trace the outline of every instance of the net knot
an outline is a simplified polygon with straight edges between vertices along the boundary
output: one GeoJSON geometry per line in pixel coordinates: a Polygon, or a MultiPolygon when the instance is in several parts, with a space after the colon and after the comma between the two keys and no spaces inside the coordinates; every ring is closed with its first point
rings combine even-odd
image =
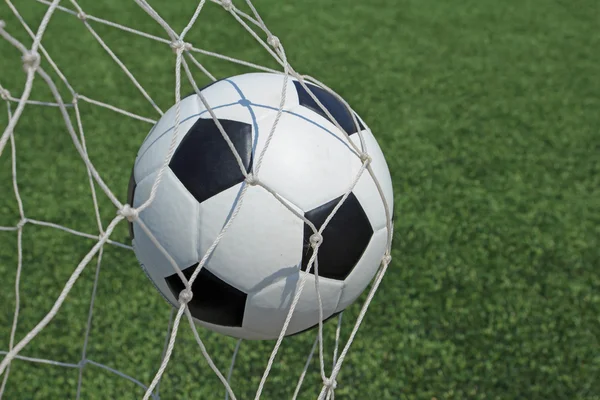
{"type": "Polygon", "coordinates": [[[185,289],[181,291],[179,295],[179,299],[178,299],[180,304],[185,304],[189,303],[192,299],[193,298],[193,294],[191,290],[187,289],[185,289]]]}
{"type": "Polygon", "coordinates": [[[0,88],[0,98],[3,100],[9,100],[10,96],[10,92],[6,89],[2,88],[0,88]]]}
{"type": "Polygon", "coordinates": [[[329,378],[325,378],[323,381],[324,386],[330,391],[335,390],[337,387],[337,381],[334,379],[329,378]]]}
{"type": "Polygon", "coordinates": [[[309,241],[312,248],[314,249],[316,248],[322,243],[323,239],[322,235],[318,233],[315,233],[310,236],[309,241]]]}
{"type": "Polygon", "coordinates": [[[40,63],[40,58],[41,60],[39,53],[31,51],[29,51],[24,54],[23,54],[22,58],[23,66],[26,71],[32,70],[36,70],[39,67],[40,63]]]}
{"type": "Polygon", "coordinates": [[[233,5],[231,0],[222,0],[221,3],[222,7],[227,11],[231,11],[233,9],[233,5]]]}
{"type": "Polygon", "coordinates": [[[23,228],[23,226],[27,223],[27,219],[25,218],[22,219],[18,222],[16,226],[18,230],[19,229],[23,228]]]}
{"type": "Polygon", "coordinates": [[[269,35],[267,42],[271,47],[275,48],[279,48],[281,44],[279,39],[278,37],[273,35],[269,35]]]}
{"type": "Polygon", "coordinates": [[[76,17],[82,21],[86,21],[88,16],[87,15],[87,14],[82,11],[79,11],[76,16],[78,16],[76,17]]]}
{"type": "Polygon", "coordinates": [[[129,222],[133,222],[136,218],[137,219],[139,214],[137,210],[129,205],[130,204],[126,204],[120,209],[119,214],[126,218],[129,222]]]}
{"type": "Polygon", "coordinates": [[[259,182],[258,177],[257,177],[253,174],[248,174],[246,178],[246,183],[251,186],[256,186],[258,183],[259,182]]]}
{"type": "Polygon", "coordinates": [[[383,256],[382,261],[385,265],[389,265],[392,259],[391,255],[388,253],[387,253],[383,256]]]}
{"type": "Polygon", "coordinates": [[[189,51],[193,48],[192,47],[191,43],[185,42],[179,39],[179,40],[174,41],[171,43],[171,47],[176,54],[179,51],[189,51]]]}
{"type": "Polygon", "coordinates": [[[368,165],[370,164],[372,160],[371,156],[367,153],[365,152],[363,152],[359,154],[359,157],[362,163],[368,165]]]}
{"type": "Polygon", "coordinates": [[[0,21],[0,30],[5,30],[3,29],[7,26],[6,25],[5,21],[1,20],[0,21]]]}
{"type": "Polygon", "coordinates": [[[79,96],[76,92],[73,97],[72,102],[73,105],[77,104],[79,99],[79,96]]]}

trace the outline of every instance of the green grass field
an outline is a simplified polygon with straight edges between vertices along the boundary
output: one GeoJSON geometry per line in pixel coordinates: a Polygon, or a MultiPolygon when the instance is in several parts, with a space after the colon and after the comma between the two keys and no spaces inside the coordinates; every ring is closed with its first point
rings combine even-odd
{"type": "MultiPolygon", "coordinates": [[[[272,32],[279,37],[295,70],[318,78],[340,93],[369,124],[385,152],[394,179],[396,227],[392,263],[338,378],[337,400],[455,399],[600,400],[600,15],[600,3],[594,0],[341,1],[337,2],[256,0],[255,5],[272,32]]],[[[142,272],[132,251],[105,246],[86,358],[110,366],[149,385],[159,365],[171,310],[142,272]]],[[[26,217],[55,223],[95,235],[98,231],[86,172],[56,108],[28,105],[15,131],[18,182],[26,217]]],[[[77,92],[157,120],[156,112],[76,17],[57,11],[42,42],[77,92]]],[[[28,224],[23,227],[23,267],[20,285],[21,301],[17,341],[47,313],[79,261],[96,242],[54,229],[28,224]]],[[[129,173],[138,148],[151,125],[84,103],[80,104],[89,156],[114,193],[125,203],[129,173]]],[[[94,257],[50,325],[21,352],[25,355],[76,364],[81,358],[96,262],[94,257]]],[[[174,55],[169,46],[91,22],[96,31],[117,54],[164,111],[174,102],[174,55]]],[[[221,384],[206,364],[185,320],[172,358],[161,385],[161,399],[221,399],[225,394],[221,384]]],[[[274,67],[269,55],[219,6],[208,3],[187,40],[202,48],[274,67]]],[[[75,399],[79,370],[14,360],[3,399],[75,399]]],[[[265,388],[263,399],[289,399],[315,335],[306,333],[286,340],[265,388]]],[[[0,232],[0,350],[7,350],[14,312],[17,263],[17,232],[0,232]]],[[[239,399],[253,399],[273,343],[243,343],[231,383],[239,399]]],[[[85,12],[165,38],[164,30],[131,1],[79,1],[85,12]]],[[[83,372],[82,399],[131,399],[143,396],[141,387],[88,363],[83,372]]],[[[0,226],[16,226],[20,218],[11,180],[11,152],[8,146],[0,159],[0,226]]],[[[18,50],[0,39],[0,84],[19,98],[25,81],[18,50]]],[[[180,33],[196,7],[195,1],[151,1],[163,18],[180,33]]],[[[236,341],[199,329],[218,367],[225,373],[236,341]]],[[[30,47],[31,40],[4,1],[0,13],[8,32],[30,47]]],[[[35,31],[47,7],[41,3],[13,1],[35,31]]],[[[228,62],[199,57],[218,78],[249,71],[228,62]]],[[[300,398],[316,399],[321,383],[315,358],[300,398]]],[[[104,227],[116,214],[112,205],[99,190],[99,207],[104,227]]],[[[31,98],[51,100],[49,89],[37,78],[31,98]]],[[[343,341],[360,308],[354,304],[344,315],[343,341]]],[[[113,240],[130,243],[125,222],[114,233],[113,240]]],[[[325,328],[326,350],[333,347],[334,323],[325,328]]],[[[8,122],[4,104],[0,114],[0,134],[8,122]]],[[[209,82],[197,71],[198,84],[209,82]]],[[[69,92],[61,85],[61,92],[69,102],[69,92]]],[[[325,360],[331,366],[331,350],[325,360]]]]}

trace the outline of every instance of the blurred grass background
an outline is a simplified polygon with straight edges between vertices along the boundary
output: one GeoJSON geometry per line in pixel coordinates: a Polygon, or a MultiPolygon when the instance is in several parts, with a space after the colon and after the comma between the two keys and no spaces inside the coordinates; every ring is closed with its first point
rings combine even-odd
{"type": "MultiPolygon", "coordinates": [[[[339,376],[335,399],[539,399],[600,400],[600,29],[600,3],[594,0],[478,0],[452,1],[416,0],[345,2],[256,0],[255,4],[271,31],[279,37],[295,70],[318,78],[343,96],[369,124],[384,149],[394,179],[396,228],[392,263],[339,376]]],[[[87,356],[149,384],[159,365],[170,309],[143,274],[132,252],[109,246],[104,250],[87,356]]],[[[18,182],[27,218],[55,222],[87,233],[98,233],[86,173],[56,108],[28,106],[15,131],[18,182]]],[[[154,119],[159,116],[76,17],[57,11],[42,42],[78,93],[154,119]]],[[[74,268],[95,242],[30,223],[23,228],[23,275],[20,283],[21,305],[17,339],[22,338],[48,311],[74,268]]],[[[151,126],[84,103],[81,108],[89,156],[114,193],[125,202],[129,174],[137,149],[151,126]]],[[[120,57],[161,108],[166,109],[174,102],[174,55],[168,46],[92,22],[94,29],[120,57]]],[[[80,361],[96,262],[91,261],[57,316],[21,354],[73,363],[80,361]]],[[[223,388],[203,359],[185,322],[161,386],[162,399],[223,399],[223,388]]],[[[187,39],[198,47],[274,67],[267,53],[220,7],[209,2],[187,39]]],[[[75,399],[78,369],[13,361],[4,399],[75,399]]],[[[315,335],[306,334],[287,339],[264,392],[263,399],[289,399],[315,335]]],[[[17,232],[0,232],[0,350],[7,350],[14,309],[17,254],[17,232]]],[[[239,399],[253,398],[273,343],[243,343],[232,384],[239,399]]],[[[92,365],[85,366],[81,399],[141,399],[141,387],[92,365]]],[[[163,30],[132,2],[80,0],[84,12],[163,37],[163,30]]],[[[11,151],[7,148],[0,159],[0,226],[15,226],[20,219],[11,181],[11,151]]],[[[0,39],[0,84],[18,98],[25,82],[18,51],[0,39]]],[[[196,6],[195,0],[150,2],[177,33],[183,29],[196,6]]],[[[225,372],[236,341],[199,330],[218,366],[225,372]]],[[[34,1],[14,2],[30,26],[36,29],[47,7],[34,1]]],[[[4,1],[0,9],[7,30],[30,47],[31,40],[4,1]]],[[[217,78],[248,71],[231,63],[199,57],[217,78]]],[[[300,398],[315,399],[321,384],[315,359],[300,398]]],[[[115,216],[114,208],[102,194],[98,195],[104,226],[115,216]]],[[[360,306],[354,305],[344,315],[344,341],[360,306]]],[[[34,85],[32,99],[51,99],[40,78],[34,85]]],[[[326,349],[332,349],[335,324],[326,324],[326,349]]],[[[128,243],[126,224],[119,225],[113,239],[128,243]]],[[[8,122],[5,111],[0,114],[0,128],[8,122]]],[[[197,71],[198,84],[209,82],[197,71]]],[[[69,102],[68,91],[61,85],[61,92],[69,102]]]]}

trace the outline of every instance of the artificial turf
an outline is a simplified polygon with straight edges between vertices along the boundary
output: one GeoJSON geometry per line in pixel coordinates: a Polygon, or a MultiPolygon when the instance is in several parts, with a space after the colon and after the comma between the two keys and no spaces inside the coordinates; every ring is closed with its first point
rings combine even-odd
{"type": "MultiPolygon", "coordinates": [[[[256,6],[272,32],[279,37],[295,70],[316,77],[341,94],[369,124],[385,153],[394,181],[396,222],[393,261],[338,378],[337,399],[600,399],[600,44],[600,3],[594,0],[482,0],[452,1],[414,0],[345,2],[256,0],[256,6]]],[[[142,272],[132,252],[107,245],[103,253],[87,359],[116,368],[148,385],[159,365],[170,310],[142,272]]],[[[26,216],[90,233],[98,233],[86,171],[56,109],[28,105],[15,131],[18,182],[26,216]]],[[[42,43],[79,93],[154,119],[159,116],[77,18],[59,11],[52,19],[42,43]]],[[[28,223],[23,229],[23,264],[18,341],[46,314],[69,276],[95,241],[28,223]]],[[[90,158],[115,194],[125,202],[129,174],[137,149],[151,126],[87,104],[80,105],[90,158]]],[[[174,102],[174,56],[169,46],[92,22],[92,26],[122,60],[163,110],[174,102]]],[[[73,363],[80,361],[96,261],[91,261],[52,323],[21,354],[73,363]]],[[[184,324],[160,390],[163,399],[211,399],[224,397],[222,386],[204,361],[188,327],[184,324]]],[[[198,47],[275,67],[267,53],[218,6],[209,2],[187,39],[198,47]]],[[[4,399],[75,399],[78,369],[13,361],[4,399]]],[[[263,394],[264,399],[289,398],[315,335],[306,334],[287,339],[263,394]]],[[[14,310],[17,257],[17,232],[0,232],[0,350],[7,350],[14,310]]],[[[82,399],[141,399],[141,387],[89,363],[83,370],[82,399]]],[[[243,343],[232,381],[238,399],[252,399],[273,343],[243,343]]],[[[85,12],[166,38],[163,30],[131,1],[79,1],[85,12]]],[[[11,153],[7,147],[0,159],[0,226],[15,226],[20,219],[11,181],[11,153]]],[[[25,81],[18,51],[0,39],[0,84],[18,97],[25,81]]],[[[180,33],[197,5],[191,1],[152,2],[162,17],[180,33]]],[[[225,372],[236,341],[199,329],[217,365],[225,372]]],[[[0,10],[8,31],[29,46],[31,41],[4,1],[0,10]]],[[[14,1],[29,25],[36,29],[47,6],[14,1]]],[[[230,63],[200,58],[218,78],[247,71],[230,63]]],[[[300,398],[315,399],[321,384],[315,360],[300,398]]],[[[104,226],[115,216],[115,208],[99,193],[100,212],[104,226]]],[[[344,341],[360,306],[356,304],[344,314],[344,341]]],[[[49,92],[38,78],[31,98],[50,99],[49,92]]],[[[115,241],[129,242],[124,222],[114,234],[115,241]]],[[[334,324],[326,324],[326,348],[331,349],[334,324]]],[[[7,126],[6,112],[0,113],[0,127],[7,126]]]]}

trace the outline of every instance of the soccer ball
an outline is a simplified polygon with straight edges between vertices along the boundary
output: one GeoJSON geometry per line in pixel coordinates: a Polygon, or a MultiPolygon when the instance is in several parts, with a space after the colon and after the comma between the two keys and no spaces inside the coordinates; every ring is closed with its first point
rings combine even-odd
{"type": "MultiPolygon", "coordinates": [[[[153,200],[138,216],[164,250],[156,245],[136,219],[129,225],[135,253],[147,275],[168,302],[176,307],[184,284],[171,264],[170,257],[188,280],[241,201],[239,211],[192,284],[193,297],[187,305],[196,323],[214,331],[243,339],[273,339],[279,336],[302,277],[309,274],[285,335],[291,335],[310,329],[319,323],[319,306],[315,282],[315,266],[307,269],[315,245],[312,228],[300,217],[304,217],[319,229],[354,182],[364,162],[363,150],[368,152],[372,169],[390,210],[393,204],[392,183],[384,155],[366,124],[358,116],[356,125],[348,108],[333,95],[319,86],[305,83],[349,137],[337,127],[298,80],[288,77],[284,107],[256,175],[255,169],[278,114],[285,75],[273,73],[248,73],[214,82],[200,91],[230,140],[228,144],[199,96],[194,93],[180,101],[180,122],[174,151],[153,200]],[[259,182],[247,181],[243,170],[259,182]],[[240,158],[234,156],[230,144],[235,148],[240,158]],[[352,147],[349,140],[358,146],[359,153],[352,147]]],[[[385,254],[390,233],[383,199],[370,173],[366,169],[354,188],[324,229],[317,254],[318,282],[324,320],[341,312],[358,298],[375,275],[385,254]]],[[[129,202],[135,209],[148,200],[157,175],[165,161],[173,138],[176,109],[174,105],[156,123],[139,149],[130,180],[129,202]]]]}

